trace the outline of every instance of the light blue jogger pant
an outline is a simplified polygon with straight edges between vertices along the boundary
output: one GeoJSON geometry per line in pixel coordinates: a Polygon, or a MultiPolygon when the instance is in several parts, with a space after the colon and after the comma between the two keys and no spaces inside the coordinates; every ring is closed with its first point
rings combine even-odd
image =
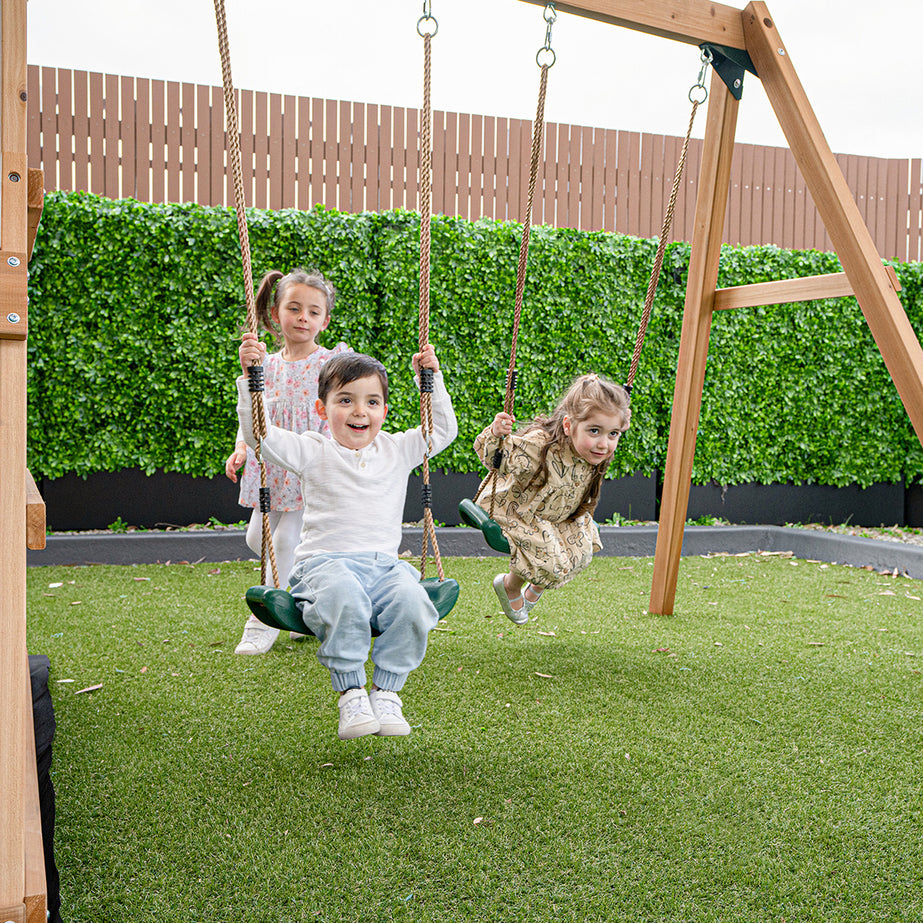
{"type": "Polygon", "coordinates": [[[374,663],[373,683],[382,689],[396,691],[402,688],[409,673],[420,665],[426,652],[428,633],[438,623],[438,614],[420,583],[418,571],[407,562],[389,554],[370,552],[366,553],[336,553],[316,555],[296,563],[291,576],[291,591],[299,605],[306,625],[319,640],[318,659],[330,671],[333,688],[340,692],[366,684],[365,664],[369,655],[373,629],[381,633],[375,640],[371,655],[374,663]]]}

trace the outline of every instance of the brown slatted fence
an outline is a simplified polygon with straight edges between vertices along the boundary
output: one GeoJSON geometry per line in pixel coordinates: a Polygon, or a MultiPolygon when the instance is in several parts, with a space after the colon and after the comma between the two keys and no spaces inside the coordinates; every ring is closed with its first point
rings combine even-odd
{"type": "MultiPolygon", "coordinates": [[[[30,166],[44,169],[46,190],[85,190],[108,197],[231,206],[233,187],[228,177],[223,92],[217,87],[33,66],[28,70],[28,149],[30,166]]],[[[318,204],[350,212],[417,208],[419,110],[415,109],[239,90],[243,183],[248,206],[308,209],[318,204]]],[[[544,152],[533,203],[533,223],[654,237],[659,233],[681,146],[677,137],[548,122],[545,127],[544,152]]],[[[437,111],[433,114],[434,213],[520,221],[526,198],[532,129],[528,120],[437,111]]],[[[790,151],[781,148],[738,143],[732,167],[724,239],[735,245],[770,243],[789,249],[833,249],[790,151]]],[[[923,259],[923,160],[885,159],[841,154],[836,157],[881,255],[909,261],[923,259]]],[[[685,179],[678,190],[673,237],[688,240],[692,235],[701,141],[690,142],[685,179]]]]}

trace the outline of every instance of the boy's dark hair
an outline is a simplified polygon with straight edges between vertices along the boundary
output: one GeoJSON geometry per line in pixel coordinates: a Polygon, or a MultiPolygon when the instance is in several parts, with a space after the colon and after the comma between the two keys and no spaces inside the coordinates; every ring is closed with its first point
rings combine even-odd
{"type": "Polygon", "coordinates": [[[354,352],[347,352],[336,355],[323,365],[318,380],[318,397],[322,403],[326,403],[326,399],[330,391],[354,381],[374,375],[378,377],[382,387],[384,403],[388,403],[388,377],[386,369],[380,361],[368,355],[354,352]]]}

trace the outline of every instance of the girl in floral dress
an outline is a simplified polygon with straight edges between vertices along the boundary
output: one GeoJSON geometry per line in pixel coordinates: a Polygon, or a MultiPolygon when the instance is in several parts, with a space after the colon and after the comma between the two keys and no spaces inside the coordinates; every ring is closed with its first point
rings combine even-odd
{"type": "Polygon", "coordinates": [[[493,518],[499,523],[511,546],[509,572],[495,576],[493,586],[504,612],[515,624],[523,624],[545,589],[561,587],[591,563],[593,554],[601,549],[598,529],[593,519],[602,481],[621,435],[630,424],[629,396],[625,388],[591,373],[575,379],[550,416],[541,416],[514,435],[512,416],[502,411],[476,439],[474,447],[480,459],[491,468],[498,448],[503,453],[493,485],[485,485],[485,500],[493,494],[493,518]]]}
{"type": "MultiPolygon", "coordinates": [[[[318,335],[328,326],[335,297],[334,287],[319,273],[296,269],[287,274],[272,270],[263,277],[256,295],[256,306],[260,327],[275,334],[282,347],[279,352],[264,354],[262,361],[265,383],[264,400],[268,421],[275,426],[297,432],[313,431],[328,434],[327,424],[316,414],[319,369],[332,356],[350,349],[343,342],[329,350],[317,343],[318,335]]],[[[270,489],[271,505],[269,520],[278,574],[283,587],[287,585],[301,531],[303,503],[298,477],[276,465],[267,465],[267,485],[270,489]]],[[[246,462],[240,488],[240,505],[253,508],[246,538],[248,546],[257,554],[261,553],[262,517],[259,507],[260,471],[255,456],[238,431],[235,449],[226,462],[226,475],[237,483],[237,470],[246,462]]],[[[250,615],[246,623],[235,654],[263,654],[271,648],[279,632],[250,615]]]]}

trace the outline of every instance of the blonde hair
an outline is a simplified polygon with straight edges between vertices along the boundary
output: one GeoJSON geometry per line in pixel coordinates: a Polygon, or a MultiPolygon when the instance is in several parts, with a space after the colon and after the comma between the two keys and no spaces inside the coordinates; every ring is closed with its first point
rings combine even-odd
{"type": "Polygon", "coordinates": [[[279,304],[290,286],[296,284],[302,284],[320,291],[325,297],[327,318],[331,315],[335,300],[335,287],[317,270],[308,271],[297,268],[286,274],[275,269],[265,274],[260,283],[255,298],[255,304],[259,327],[275,335],[277,340],[281,340],[281,331],[272,318],[272,312],[279,304]]]}
{"type": "MultiPolygon", "coordinates": [[[[552,446],[564,446],[571,441],[564,429],[565,416],[573,423],[579,423],[598,412],[622,416],[626,428],[630,422],[630,399],[628,391],[623,387],[594,373],[576,377],[551,414],[538,416],[524,428],[523,432],[542,431],[547,438],[540,451],[540,465],[527,486],[541,489],[547,481],[549,470],[547,455],[552,446]]],[[[608,462],[596,464],[592,478],[577,509],[569,516],[569,520],[577,519],[585,512],[594,513],[598,501],[602,482],[608,462]]]]}

